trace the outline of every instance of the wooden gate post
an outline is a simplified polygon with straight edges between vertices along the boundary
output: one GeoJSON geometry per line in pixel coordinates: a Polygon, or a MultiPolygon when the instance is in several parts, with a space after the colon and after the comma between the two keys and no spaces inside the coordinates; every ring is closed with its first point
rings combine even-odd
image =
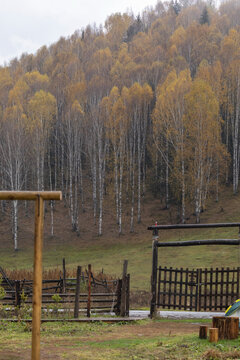
{"type": "Polygon", "coordinates": [[[43,224],[44,220],[43,213],[43,206],[44,200],[62,200],[62,193],[59,191],[0,191],[0,200],[30,200],[35,201],[35,225],[34,248],[34,269],[33,302],[32,325],[32,360],[40,360],[40,336],[41,314],[42,292],[42,254],[43,232],[43,224]]]}
{"type": "Polygon", "coordinates": [[[88,295],[87,310],[87,317],[90,317],[91,311],[91,264],[89,264],[88,267],[88,295]]]}
{"type": "Polygon", "coordinates": [[[63,258],[63,293],[66,293],[66,271],[65,258],[63,258]]]}
{"type": "Polygon", "coordinates": [[[78,318],[79,316],[79,303],[80,287],[81,271],[81,266],[78,266],[77,269],[77,280],[76,284],[75,301],[74,314],[74,318],[78,318]]]}
{"type": "Polygon", "coordinates": [[[121,301],[120,316],[124,317],[125,315],[126,317],[126,298],[127,280],[127,272],[128,260],[124,260],[123,266],[122,281],[121,297],[121,301]]]}
{"type": "Polygon", "coordinates": [[[158,245],[157,247],[158,242],[157,240],[153,240],[152,247],[152,266],[151,285],[151,297],[150,312],[150,316],[151,318],[155,315],[156,311],[156,306],[157,286],[157,277],[158,257],[158,245]]]}
{"type": "Polygon", "coordinates": [[[40,336],[41,314],[42,288],[42,262],[43,224],[43,198],[39,195],[38,195],[35,202],[35,228],[34,251],[34,272],[33,295],[33,301],[32,324],[32,360],[40,360],[40,336]]]}

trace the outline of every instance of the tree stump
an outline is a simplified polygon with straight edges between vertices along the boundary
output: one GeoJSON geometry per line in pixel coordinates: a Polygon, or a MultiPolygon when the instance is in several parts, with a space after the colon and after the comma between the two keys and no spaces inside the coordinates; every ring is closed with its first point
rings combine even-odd
{"type": "Polygon", "coordinates": [[[200,325],[199,332],[199,338],[202,339],[207,339],[207,333],[208,327],[205,325],[200,325]]]}
{"type": "Polygon", "coordinates": [[[217,343],[218,341],[218,328],[210,328],[209,331],[209,342],[212,342],[217,343]]]}
{"type": "Polygon", "coordinates": [[[219,332],[219,339],[236,339],[238,338],[239,328],[239,318],[237,317],[227,317],[224,316],[220,317],[213,317],[212,320],[212,327],[214,328],[218,328],[219,332]]]}
{"type": "Polygon", "coordinates": [[[225,339],[236,339],[238,338],[239,330],[239,318],[237,317],[226,317],[225,334],[225,339]]]}
{"type": "Polygon", "coordinates": [[[213,317],[212,320],[212,327],[214,328],[218,328],[219,332],[218,337],[219,335],[219,340],[225,339],[226,337],[226,321],[227,317],[223,316],[219,316],[221,317],[213,317]]]}

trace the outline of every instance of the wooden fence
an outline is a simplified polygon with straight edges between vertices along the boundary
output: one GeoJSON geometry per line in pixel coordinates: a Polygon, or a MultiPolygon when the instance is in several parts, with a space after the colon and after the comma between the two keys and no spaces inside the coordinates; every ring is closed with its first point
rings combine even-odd
{"type": "Polygon", "coordinates": [[[160,266],[158,269],[157,305],[157,306],[164,309],[172,309],[200,311],[225,311],[230,304],[240,297],[240,292],[239,294],[240,268],[194,269],[174,269],[160,266]]]}
{"type": "MultiPolygon", "coordinates": [[[[74,309],[74,316],[78,317],[79,311],[86,312],[89,317],[92,312],[115,312],[115,314],[123,316],[129,316],[130,274],[125,274],[122,279],[108,280],[110,279],[99,279],[94,277],[91,271],[91,265],[86,271],[79,273],[79,278],[62,278],[42,281],[42,308],[45,308],[56,303],[61,310],[68,309],[74,309]]],[[[31,304],[33,293],[33,280],[12,280],[7,277],[3,269],[1,267],[0,272],[2,276],[1,286],[5,289],[5,296],[1,301],[2,304],[20,308],[24,304],[31,304]]]]}

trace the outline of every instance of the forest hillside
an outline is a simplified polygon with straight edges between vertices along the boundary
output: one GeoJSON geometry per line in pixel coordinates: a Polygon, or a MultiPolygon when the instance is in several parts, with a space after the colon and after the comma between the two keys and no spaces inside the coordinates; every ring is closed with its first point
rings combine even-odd
{"type": "MultiPolygon", "coordinates": [[[[137,16],[131,13],[113,14],[106,19],[104,26],[89,26],[76,32],[68,38],[61,38],[49,47],[43,46],[34,54],[24,54],[0,69],[0,190],[61,190],[63,194],[63,205],[51,202],[45,206],[50,239],[82,239],[86,233],[89,240],[106,234],[109,239],[119,239],[118,235],[127,234],[133,236],[148,225],[146,219],[164,222],[200,222],[209,206],[220,203],[222,194],[227,203],[239,189],[240,140],[240,2],[236,0],[223,1],[219,7],[215,7],[212,1],[178,0],[167,3],[159,1],[155,7],[149,7],[137,16]]],[[[8,243],[16,250],[25,242],[24,238],[33,219],[33,206],[26,203],[2,201],[0,205],[1,244],[8,243]]],[[[216,210],[224,213],[224,206],[213,205],[216,210]]]]}

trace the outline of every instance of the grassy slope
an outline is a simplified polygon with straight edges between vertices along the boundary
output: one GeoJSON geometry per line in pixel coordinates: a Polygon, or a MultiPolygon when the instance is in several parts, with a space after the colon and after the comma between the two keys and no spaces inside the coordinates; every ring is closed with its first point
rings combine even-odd
{"type": "MultiPolygon", "coordinates": [[[[122,262],[125,258],[129,260],[129,271],[131,275],[131,289],[148,290],[150,286],[151,264],[151,250],[152,236],[150,232],[145,229],[156,220],[160,223],[170,223],[170,218],[174,218],[174,210],[168,211],[162,209],[163,205],[157,200],[146,198],[143,208],[142,224],[136,225],[134,234],[130,234],[126,225],[124,236],[116,236],[117,227],[114,222],[113,206],[108,202],[109,206],[105,211],[105,223],[104,236],[96,237],[97,229],[92,222],[90,209],[80,216],[80,222],[81,234],[78,238],[70,229],[69,218],[66,208],[58,204],[55,215],[55,238],[50,238],[50,215],[47,211],[45,222],[45,233],[43,263],[45,268],[61,266],[62,257],[66,257],[66,263],[70,268],[91,263],[96,272],[104,268],[104,272],[114,274],[118,276],[121,274],[122,262]]],[[[203,246],[205,247],[193,247],[177,249],[171,248],[163,248],[159,252],[160,265],[178,267],[203,267],[240,266],[240,252],[238,247],[203,246]]],[[[23,216],[23,208],[19,226],[19,238],[20,248],[19,252],[14,252],[10,237],[9,220],[5,218],[0,223],[0,251],[1,255],[0,266],[7,268],[31,268],[33,256],[33,218],[23,216]]],[[[201,222],[240,222],[240,195],[233,196],[229,188],[222,193],[219,203],[211,201],[202,216],[201,222]]],[[[238,229],[234,229],[220,229],[177,231],[173,230],[161,233],[159,238],[164,240],[226,238],[238,238],[238,229]]],[[[195,222],[194,216],[190,216],[189,222],[195,222]]],[[[33,213],[33,208],[29,207],[29,214],[33,213]]],[[[129,224],[129,219],[125,219],[125,224],[129,224]]]]}

